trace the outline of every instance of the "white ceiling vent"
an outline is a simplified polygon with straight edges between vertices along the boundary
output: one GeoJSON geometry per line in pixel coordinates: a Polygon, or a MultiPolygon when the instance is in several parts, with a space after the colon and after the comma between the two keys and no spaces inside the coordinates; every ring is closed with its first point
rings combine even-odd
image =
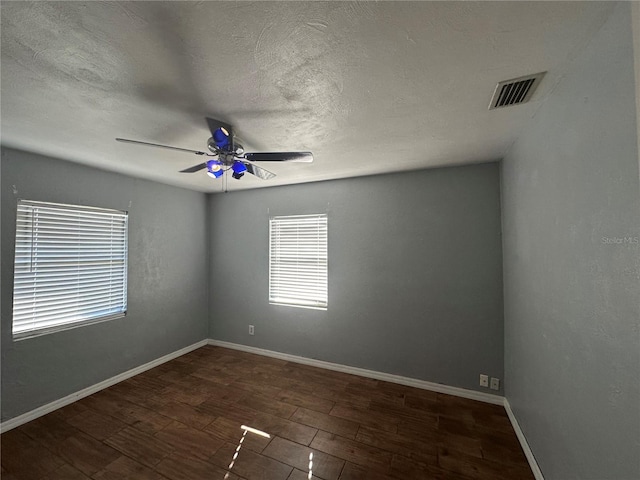
{"type": "Polygon", "coordinates": [[[488,109],[492,109],[525,103],[530,99],[546,72],[543,72],[500,82],[499,82],[496,87],[488,109]]]}

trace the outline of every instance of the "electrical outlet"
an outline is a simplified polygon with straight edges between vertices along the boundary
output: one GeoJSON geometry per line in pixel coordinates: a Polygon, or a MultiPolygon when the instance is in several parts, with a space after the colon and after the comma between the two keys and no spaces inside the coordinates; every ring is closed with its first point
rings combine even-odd
{"type": "Polygon", "coordinates": [[[480,386],[483,387],[488,387],[489,385],[489,379],[488,375],[482,374],[480,374],[480,386]]]}
{"type": "Polygon", "coordinates": [[[249,335],[254,335],[254,325],[249,325],[249,335]]]}
{"type": "Polygon", "coordinates": [[[491,380],[490,384],[490,388],[494,390],[499,390],[500,379],[492,377],[491,380]]]}

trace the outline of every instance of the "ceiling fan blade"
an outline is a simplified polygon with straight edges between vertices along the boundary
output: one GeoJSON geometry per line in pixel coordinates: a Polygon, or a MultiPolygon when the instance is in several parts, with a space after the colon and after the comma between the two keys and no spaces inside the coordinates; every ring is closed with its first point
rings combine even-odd
{"type": "Polygon", "coordinates": [[[114,140],[125,143],[129,143],[141,145],[168,149],[186,152],[191,153],[198,155],[207,155],[211,156],[212,155],[205,152],[187,149],[171,146],[158,144],[126,139],[121,138],[117,138],[114,140]]]}
{"type": "Polygon", "coordinates": [[[292,162],[301,162],[308,163],[313,162],[313,154],[310,152],[270,152],[266,153],[246,153],[244,156],[245,159],[252,162],[267,161],[292,162]]]}
{"type": "Polygon", "coordinates": [[[234,151],[235,147],[234,140],[234,134],[232,126],[222,121],[206,117],[207,123],[212,136],[213,137],[216,130],[221,127],[225,129],[228,133],[230,138],[230,146],[229,151],[234,151]]]}
{"type": "Polygon", "coordinates": [[[243,163],[247,168],[247,172],[256,176],[264,180],[268,180],[276,176],[275,174],[267,170],[257,166],[250,163],[243,163]]]}
{"type": "Polygon", "coordinates": [[[198,165],[195,165],[186,169],[180,171],[180,173],[193,173],[201,170],[207,168],[207,162],[198,165]]]}

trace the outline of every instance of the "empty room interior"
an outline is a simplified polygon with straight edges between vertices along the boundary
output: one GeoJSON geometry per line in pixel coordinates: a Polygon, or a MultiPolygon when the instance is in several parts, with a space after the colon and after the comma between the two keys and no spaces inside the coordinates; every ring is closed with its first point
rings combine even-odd
{"type": "Polygon", "coordinates": [[[1,437],[1,479],[300,480],[487,480],[640,480],[640,2],[64,2],[1,2],[1,21],[1,437]]]}

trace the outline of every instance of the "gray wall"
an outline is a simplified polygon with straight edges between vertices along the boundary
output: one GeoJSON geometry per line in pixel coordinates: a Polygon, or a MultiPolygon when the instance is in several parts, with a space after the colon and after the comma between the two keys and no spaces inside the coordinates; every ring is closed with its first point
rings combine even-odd
{"type": "Polygon", "coordinates": [[[210,338],[472,389],[478,389],[478,374],[483,373],[503,378],[503,334],[501,248],[498,164],[488,164],[341,180],[213,195],[209,199],[211,255],[210,338]],[[329,308],[324,311],[269,305],[268,300],[268,216],[328,212],[329,270],[329,308]],[[248,336],[248,324],[255,324],[255,336],[248,336]]]}
{"type": "Polygon", "coordinates": [[[506,394],[546,479],[640,479],[640,252],[637,126],[635,115],[633,59],[628,3],[618,6],[607,23],[572,64],[566,76],[538,112],[529,131],[523,133],[509,151],[502,165],[503,232],[504,240],[505,352],[506,394]]]}
{"type": "Polygon", "coordinates": [[[207,337],[207,260],[206,195],[94,169],[62,161],[3,148],[1,170],[1,205],[2,319],[1,328],[2,362],[2,420],[8,419],[191,344],[207,337]],[[34,338],[13,342],[11,334],[13,273],[13,255],[15,240],[16,203],[18,198],[129,210],[128,315],[123,318],[34,338]]]}

